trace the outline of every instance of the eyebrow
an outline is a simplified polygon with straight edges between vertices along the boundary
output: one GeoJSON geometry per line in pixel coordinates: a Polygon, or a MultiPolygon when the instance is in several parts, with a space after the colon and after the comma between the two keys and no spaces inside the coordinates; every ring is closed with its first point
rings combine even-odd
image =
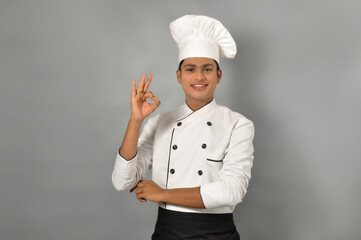
{"type": "MultiPolygon", "coordinates": [[[[199,67],[203,67],[204,68],[205,67],[209,67],[210,66],[215,67],[215,65],[210,63],[206,63],[208,64],[204,64],[199,67]]],[[[188,64],[184,65],[184,67],[198,67],[197,65],[193,64],[188,64]]]]}

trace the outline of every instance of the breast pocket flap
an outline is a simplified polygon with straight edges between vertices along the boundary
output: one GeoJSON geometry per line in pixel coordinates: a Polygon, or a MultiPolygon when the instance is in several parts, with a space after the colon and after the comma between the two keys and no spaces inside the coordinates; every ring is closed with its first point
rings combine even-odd
{"type": "Polygon", "coordinates": [[[224,155],[218,154],[207,154],[207,161],[220,162],[222,162],[224,157],[224,155]]]}

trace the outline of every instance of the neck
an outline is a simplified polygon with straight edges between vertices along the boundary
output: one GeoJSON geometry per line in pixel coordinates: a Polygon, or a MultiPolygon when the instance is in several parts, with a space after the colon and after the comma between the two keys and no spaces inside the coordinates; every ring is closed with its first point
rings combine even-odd
{"type": "Polygon", "coordinates": [[[213,101],[213,97],[211,100],[207,101],[190,101],[186,100],[186,103],[189,108],[194,111],[196,111],[213,101]]]}

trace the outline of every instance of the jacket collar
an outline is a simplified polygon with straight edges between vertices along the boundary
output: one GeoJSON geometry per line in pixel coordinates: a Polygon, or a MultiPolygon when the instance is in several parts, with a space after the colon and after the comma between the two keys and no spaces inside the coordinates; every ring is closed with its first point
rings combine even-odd
{"type": "Polygon", "coordinates": [[[199,109],[195,111],[192,110],[186,103],[179,107],[177,116],[176,121],[180,121],[191,116],[198,116],[208,112],[212,109],[217,105],[215,100],[213,97],[213,100],[205,105],[199,109]]]}

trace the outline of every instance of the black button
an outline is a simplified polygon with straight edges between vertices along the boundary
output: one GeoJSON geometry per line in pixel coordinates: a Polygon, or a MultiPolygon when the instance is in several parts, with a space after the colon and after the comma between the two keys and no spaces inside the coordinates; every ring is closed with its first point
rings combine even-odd
{"type": "Polygon", "coordinates": [[[199,174],[201,176],[203,173],[202,169],[201,171],[200,169],[198,172],[198,176],[199,174]]]}
{"type": "Polygon", "coordinates": [[[172,168],[170,171],[171,174],[174,174],[175,172],[174,168],[173,170],[172,168]]]}
{"type": "Polygon", "coordinates": [[[177,125],[177,126],[181,126],[182,124],[182,122],[178,122],[177,125]]]}
{"type": "Polygon", "coordinates": [[[212,126],[212,123],[208,121],[207,124],[208,126],[212,126]]]}
{"type": "Polygon", "coordinates": [[[205,144],[206,143],[202,144],[202,148],[204,149],[208,146],[205,144]]]}
{"type": "Polygon", "coordinates": [[[173,145],[172,149],[173,147],[173,150],[175,150],[177,149],[177,145],[173,145]]]}

